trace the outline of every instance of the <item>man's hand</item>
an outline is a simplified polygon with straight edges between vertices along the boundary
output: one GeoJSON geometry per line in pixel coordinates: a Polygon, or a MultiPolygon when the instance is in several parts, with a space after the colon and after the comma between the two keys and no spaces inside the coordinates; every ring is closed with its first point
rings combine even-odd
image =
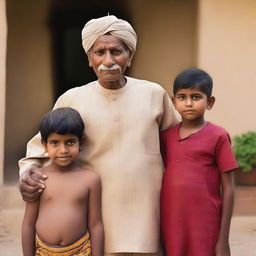
{"type": "Polygon", "coordinates": [[[28,202],[32,202],[37,200],[43,191],[45,187],[45,185],[44,180],[48,177],[42,173],[40,169],[35,167],[30,168],[24,172],[20,179],[18,184],[23,200],[28,202]]]}

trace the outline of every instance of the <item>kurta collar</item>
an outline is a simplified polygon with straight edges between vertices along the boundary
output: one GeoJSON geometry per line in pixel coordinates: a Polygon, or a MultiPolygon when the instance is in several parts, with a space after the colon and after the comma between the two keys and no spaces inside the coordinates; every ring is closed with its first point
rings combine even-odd
{"type": "Polygon", "coordinates": [[[100,85],[100,84],[97,80],[96,83],[96,89],[101,93],[107,95],[119,95],[125,92],[129,87],[130,86],[129,77],[125,77],[127,81],[124,87],[123,87],[119,89],[107,89],[100,85]]]}
{"type": "Polygon", "coordinates": [[[207,121],[203,127],[197,131],[193,133],[192,133],[186,137],[184,138],[180,138],[179,131],[181,124],[181,123],[178,124],[176,130],[177,141],[183,141],[188,139],[199,133],[201,133],[202,130],[204,130],[204,128],[208,126],[209,122],[207,121]]]}

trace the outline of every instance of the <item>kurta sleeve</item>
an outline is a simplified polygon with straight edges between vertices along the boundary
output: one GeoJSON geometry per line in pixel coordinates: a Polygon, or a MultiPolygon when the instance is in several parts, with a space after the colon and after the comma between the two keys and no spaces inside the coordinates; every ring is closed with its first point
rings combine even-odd
{"type": "Polygon", "coordinates": [[[174,126],[181,121],[181,118],[179,114],[175,109],[173,105],[169,96],[165,90],[163,97],[163,113],[161,117],[159,127],[160,127],[160,131],[162,131],[174,126]]]}
{"type": "Polygon", "coordinates": [[[160,135],[160,150],[164,166],[166,169],[166,148],[165,137],[164,133],[166,132],[161,132],[160,135]]]}
{"type": "Polygon", "coordinates": [[[230,137],[228,133],[224,133],[219,137],[216,148],[216,163],[220,171],[223,172],[232,170],[238,168],[237,162],[231,148],[231,142],[230,137]]]}
{"type": "MultiPolygon", "coordinates": [[[[26,153],[26,157],[20,159],[18,163],[20,168],[19,172],[20,176],[24,173],[24,171],[30,167],[34,166],[37,167],[41,167],[46,165],[49,164],[49,158],[47,153],[46,153],[44,148],[41,142],[41,137],[40,133],[38,133],[28,142],[27,147],[26,153]]],[[[61,97],[55,102],[54,109],[66,106],[64,105],[63,96],[59,96],[61,97]]]]}

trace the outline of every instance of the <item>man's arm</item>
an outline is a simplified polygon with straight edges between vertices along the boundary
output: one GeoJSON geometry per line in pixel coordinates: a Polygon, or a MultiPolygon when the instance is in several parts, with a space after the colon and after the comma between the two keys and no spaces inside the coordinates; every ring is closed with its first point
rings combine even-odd
{"type": "Polygon", "coordinates": [[[44,180],[48,177],[42,173],[39,168],[32,166],[31,167],[24,171],[24,172],[20,178],[18,184],[19,189],[21,193],[23,200],[27,202],[33,202],[37,200],[43,191],[45,187],[45,185],[44,180]]]}
{"type": "Polygon", "coordinates": [[[39,201],[37,201],[33,203],[26,203],[26,205],[25,212],[22,224],[22,244],[23,256],[34,256],[35,254],[35,226],[38,214],[39,206],[39,201]]]}
{"type": "Polygon", "coordinates": [[[103,225],[102,221],[101,208],[101,185],[100,178],[98,175],[94,174],[91,181],[91,182],[88,207],[88,228],[90,236],[92,248],[92,255],[95,256],[103,256],[104,236],[103,225]]]}
{"type": "Polygon", "coordinates": [[[163,114],[160,121],[160,131],[162,131],[174,126],[181,121],[181,118],[179,114],[175,109],[169,96],[165,90],[163,97],[163,114]]]}
{"type": "Polygon", "coordinates": [[[228,171],[221,174],[222,186],[222,198],[223,202],[222,207],[222,211],[221,224],[219,236],[215,249],[216,253],[216,256],[230,256],[229,236],[230,224],[233,210],[234,198],[233,184],[232,175],[232,171],[228,171]]]}
{"type": "Polygon", "coordinates": [[[24,158],[19,161],[20,171],[19,188],[21,193],[24,200],[28,202],[32,202],[38,199],[38,198],[45,187],[44,181],[47,177],[41,173],[39,168],[44,165],[44,163],[48,161],[48,157],[41,142],[41,137],[39,133],[32,138],[29,142],[27,146],[27,151],[26,158],[24,158]]]}

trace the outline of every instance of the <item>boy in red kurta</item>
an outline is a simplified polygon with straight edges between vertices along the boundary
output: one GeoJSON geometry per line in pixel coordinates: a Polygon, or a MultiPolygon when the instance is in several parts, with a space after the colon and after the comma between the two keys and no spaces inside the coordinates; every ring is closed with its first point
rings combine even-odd
{"type": "Polygon", "coordinates": [[[229,230],[233,206],[233,198],[232,171],[238,167],[231,149],[230,138],[228,134],[224,129],[204,120],[204,113],[206,109],[211,110],[215,100],[211,95],[212,89],[212,78],[205,72],[198,69],[190,69],[182,72],[175,78],[173,91],[174,95],[173,100],[175,107],[182,117],[182,122],[174,127],[162,133],[162,148],[165,165],[166,170],[164,174],[161,195],[161,228],[163,244],[167,256],[230,256],[229,240],[229,230]]]}

